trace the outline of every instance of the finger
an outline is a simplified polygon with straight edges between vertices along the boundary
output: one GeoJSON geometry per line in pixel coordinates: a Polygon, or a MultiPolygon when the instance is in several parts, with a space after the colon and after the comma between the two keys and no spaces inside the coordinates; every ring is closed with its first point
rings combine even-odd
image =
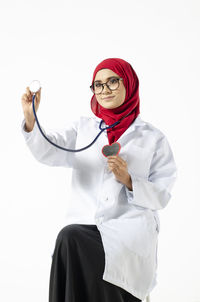
{"type": "Polygon", "coordinates": [[[26,89],[26,94],[29,100],[31,100],[32,96],[32,94],[28,87],[26,89]]]}
{"type": "Polygon", "coordinates": [[[108,160],[117,160],[117,156],[108,156],[108,158],[107,156],[108,160]]]}
{"type": "Polygon", "coordinates": [[[112,171],[113,170],[113,166],[109,165],[108,166],[109,171],[112,171]]]}
{"type": "Polygon", "coordinates": [[[112,164],[119,163],[116,159],[109,159],[108,162],[108,164],[112,164]]]}
{"type": "Polygon", "coordinates": [[[30,90],[30,87],[27,87],[26,91],[27,91],[28,96],[31,98],[32,97],[34,93],[30,90]]]}
{"type": "Polygon", "coordinates": [[[39,102],[41,97],[41,86],[40,89],[36,92],[35,97],[36,102],[39,102]]]}
{"type": "Polygon", "coordinates": [[[109,170],[114,173],[117,174],[119,173],[117,171],[119,170],[115,167],[111,166],[110,168],[109,166],[109,170]]]}
{"type": "Polygon", "coordinates": [[[28,101],[28,97],[25,95],[23,95],[22,98],[23,101],[27,102],[28,101]]]}
{"type": "Polygon", "coordinates": [[[121,164],[122,163],[116,160],[111,160],[107,163],[110,165],[118,168],[119,169],[120,169],[124,166],[121,164]]]}
{"type": "Polygon", "coordinates": [[[126,162],[118,155],[111,155],[113,156],[108,156],[108,159],[116,159],[122,162],[126,162]]]}
{"type": "Polygon", "coordinates": [[[29,87],[26,87],[26,91],[27,95],[31,95],[31,92],[29,87]]]}
{"type": "Polygon", "coordinates": [[[36,96],[37,94],[40,98],[41,92],[41,86],[40,89],[36,92],[36,96]]]}
{"type": "Polygon", "coordinates": [[[117,167],[113,167],[111,171],[116,175],[114,176],[119,176],[120,175],[120,171],[117,167]]]}
{"type": "Polygon", "coordinates": [[[120,166],[116,163],[110,163],[109,166],[111,169],[120,169],[120,166]]]}
{"type": "Polygon", "coordinates": [[[111,157],[113,158],[109,158],[108,161],[110,163],[116,163],[114,162],[118,163],[118,165],[126,166],[126,163],[122,158],[118,157],[111,157]]]}
{"type": "Polygon", "coordinates": [[[26,96],[26,94],[24,94],[20,97],[23,98],[27,97],[26,96]]]}
{"type": "Polygon", "coordinates": [[[126,161],[124,159],[119,156],[117,156],[117,158],[121,163],[125,165],[126,163],[126,161]]]}

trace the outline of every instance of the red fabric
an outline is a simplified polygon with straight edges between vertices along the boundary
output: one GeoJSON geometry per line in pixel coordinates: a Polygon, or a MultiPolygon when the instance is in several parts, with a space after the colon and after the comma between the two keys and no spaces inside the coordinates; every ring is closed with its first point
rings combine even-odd
{"type": "Polygon", "coordinates": [[[116,108],[112,109],[107,109],[103,107],[97,102],[95,94],[91,97],[91,108],[94,114],[105,121],[106,125],[110,125],[119,120],[127,114],[133,110],[133,112],[122,120],[118,125],[110,129],[107,129],[109,144],[116,142],[119,138],[133,122],[140,112],[139,107],[140,103],[139,94],[139,81],[137,76],[135,72],[130,64],[124,60],[119,58],[108,58],[99,63],[95,69],[93,75],[92,84],[93,84],[96,74],[99,70],[105,68],[110,69],[121,77],[123,78],[123,82],[126,89],[126,94],[125,99],[123,104],[116,108]]]}

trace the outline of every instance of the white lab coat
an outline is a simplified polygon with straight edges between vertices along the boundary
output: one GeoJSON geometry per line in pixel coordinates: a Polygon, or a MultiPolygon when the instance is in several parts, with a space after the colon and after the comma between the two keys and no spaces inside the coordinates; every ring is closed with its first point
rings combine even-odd
{"type": "MultiPolygon", "coordinates": [[[[177,169],[171,149],[165,136],[161,131],[151,124],[142,120],[140,114],[118,140],[121,145],[120,155],[127,163],[129,173],[132,179],[133,191],[129,191],[127,187],[115,179],[114,174],[108,170],[107,159],[102,153],[102,147],[109,143],[106,130],[102,133],[94,144],[88,149],[78,153],[67,152],[57,148],[46,141],[39,131],[37,123],[30,133],[24,131],[25,119],[22,123],[21,129],[28,147],[37,161],[50,166],[60,166],[72,168],[72,180],[70,201],[67,206],[66,216],[66,225],[75,223],[88,224],[96,224],[101,235],[105,254],[105,268],[102,278],[106,281],[114,284],[124,289],[141,300],[145,299],[157,283],[156,277],[157,261],[157,243],[160,223],[157,211],[167,206],[171,196],[171,191],[177,175],[177,169]]],[[[75,149],[81,148],[89,144],[99,132],[100,117],[82,117],[77,121],[68,124],[67,128],[60,131],[43,131],[51,141],[66,148],[75,149]]]]}

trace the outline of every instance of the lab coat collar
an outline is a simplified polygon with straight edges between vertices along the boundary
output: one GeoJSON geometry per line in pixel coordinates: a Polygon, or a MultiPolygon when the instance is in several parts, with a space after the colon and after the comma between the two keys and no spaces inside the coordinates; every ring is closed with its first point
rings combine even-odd
{"type": "MultiPolygon", "coordinates": [[[[131,126],[134,125],[138,125],[142,123],[143,123],[145,122],[141,119],[141,115],[139,114],[131,125],[131,126]]],[[[92,117],[98,122],[100,122],[102,119],[96,116],[92,117]]]]}
{"type": "MultiPolygon", "coordinates": [[[[126,130],[120,137],[118,140],[119,141],[125,136],[131,132],[135,130],[135,128],[141,126],[145,125],[145,123],[141,118],[140,114],[139,114],[131,125],[126,130]]],[[[96,116],[94,117],[98,124],[99,123],[100,123],[102,119],[96,116]]],[[[105,125],[104,121],[102,125],[104,127],[108,125],[105,125]]]]}
{"type": "Polygon", "coordinates": [[[118,140],[119,142],[127,135],[133,131],[138,127],[145,125],[145,123],[141,118],[139,114],[134,121],[126,130],[119,138],[118,140]]]}
{"type": "MultiPolygon", "coordinates": [[[[134,130],[136,128],[134,127],[145,125],[145,123],[141,118],[140,114],[139,114],[134,121],[124,133],[126,132],[127,133],[134,130]]],[[[96,116],[93,118],[99,123],[100,123],[102,119],[96,116]]],[[[107,126],[109,125],[105,125],[104,121],[103,124],[104,127],[107,126]]]]}

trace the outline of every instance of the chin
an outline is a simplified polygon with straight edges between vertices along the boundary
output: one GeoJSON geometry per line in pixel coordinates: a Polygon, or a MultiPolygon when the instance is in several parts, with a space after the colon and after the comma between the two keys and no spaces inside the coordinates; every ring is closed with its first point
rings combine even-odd
{"type": "Polygon", "coordinates": [[[110,103],[111,104],[107,103],[102,103],[101,106],[107,109],[113,109],[117,107],[119,107],[115,105],[110,103]]]}

